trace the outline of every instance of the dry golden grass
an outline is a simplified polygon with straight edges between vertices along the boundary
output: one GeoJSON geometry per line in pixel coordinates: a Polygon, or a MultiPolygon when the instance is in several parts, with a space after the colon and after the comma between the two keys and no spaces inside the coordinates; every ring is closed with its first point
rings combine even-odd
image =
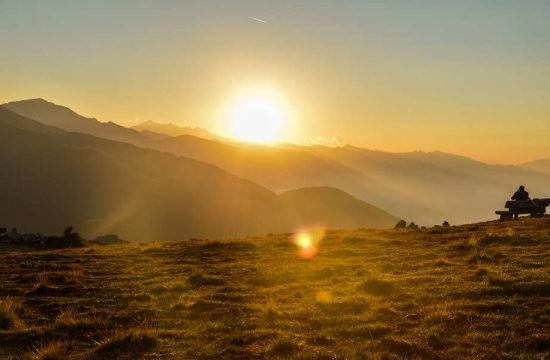
{"type": "Polygon", "coordinates": [[[19,305],[18,302],[11,298],[7,297],[0,301],[0,330],[7,330],[15,328],[18,324],[19,320],[16,311],[19,305]]]}
{"type": "Polygon", "coordinates": [[[300,257],[288,234],[227,241],[193,240],[180,242],[94,247],[50,251],[10,248],[0,249],[0,359],[15,359],[253,359],[276,358],[307,359],[516,359],[539,359],[548,357],[550,349],[550,218],[542,218],[418,230],[384,230],[329,231],[321,242],[318,255],[308,260],[300,257]]]}
{"type": "Polygon", "coordinates": [[[34,360],[62,360],[66,359],[67,355],[68,347],[68,343],[65,341],[58,341],[49,343],[40,347],[37,347],[32,358],[34,360]]]}

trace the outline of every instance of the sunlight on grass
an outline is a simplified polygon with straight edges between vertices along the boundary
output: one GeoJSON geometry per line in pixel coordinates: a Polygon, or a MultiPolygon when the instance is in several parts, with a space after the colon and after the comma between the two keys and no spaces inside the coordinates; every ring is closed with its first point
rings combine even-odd
{"type": "Polygon", "coordinates": [[[316,295],[316,300],[321,303],[327,303],[331,301],[332,301],[333,297],[331,292],[329,291],[318,291],[316,295]]]}
{"type": "Polygon", "coordinates": [[[453,227],[442,232],[433,228],[418,232],[393,230],[325,230],[321,227],[302,227],[296,233],[232,240],[199,240],[150,244],[94,247],[93,254],[86,249],[22,252],[0,251],[0,348],[0,359],[335,359],[477,359],[481,353],[487,358],[545,358],[550,340],[547,334],[549,285],[548,244],[550,237],[550,217],[510,222],[511,232],[499,222],[453,227]],[[38,266],[13,266],[32,262],[38,266]]]}

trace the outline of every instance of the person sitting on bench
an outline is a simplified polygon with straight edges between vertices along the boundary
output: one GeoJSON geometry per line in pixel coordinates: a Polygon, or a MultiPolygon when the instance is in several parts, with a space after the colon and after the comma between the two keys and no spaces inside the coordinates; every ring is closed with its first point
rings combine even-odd
{"type": "Polygon", "coordinates": [[[516,191],[512,197],[512,200],[517,201],[528,201],[530,200],[529,195],[530,194],[526,191],[524,186],[520,186],[518,190],[516,191]]]}

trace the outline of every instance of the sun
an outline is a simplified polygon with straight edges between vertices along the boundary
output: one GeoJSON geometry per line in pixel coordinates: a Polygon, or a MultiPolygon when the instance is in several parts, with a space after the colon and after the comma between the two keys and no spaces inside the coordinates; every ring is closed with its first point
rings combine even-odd
{"type": "Polygon", "coordinates": [[[243,141],[261,143],[269,143],[281,140],[285,123],[287,119],[282,102],[275,94],[263,91],[253,91],[241,95],[235,101],[229,113],[229,129],[232,137],[243,141]]]}

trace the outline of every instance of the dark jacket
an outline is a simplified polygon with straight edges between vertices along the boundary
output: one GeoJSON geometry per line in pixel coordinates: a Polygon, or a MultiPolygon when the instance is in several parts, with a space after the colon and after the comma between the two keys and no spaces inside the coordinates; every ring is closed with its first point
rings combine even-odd
{"type": "Polygon", "coordinates": [[[528,191],[523,190],[517,190],[512,197],[512,200],[519,201],[525,201],[530,200],[528,191]]]}

